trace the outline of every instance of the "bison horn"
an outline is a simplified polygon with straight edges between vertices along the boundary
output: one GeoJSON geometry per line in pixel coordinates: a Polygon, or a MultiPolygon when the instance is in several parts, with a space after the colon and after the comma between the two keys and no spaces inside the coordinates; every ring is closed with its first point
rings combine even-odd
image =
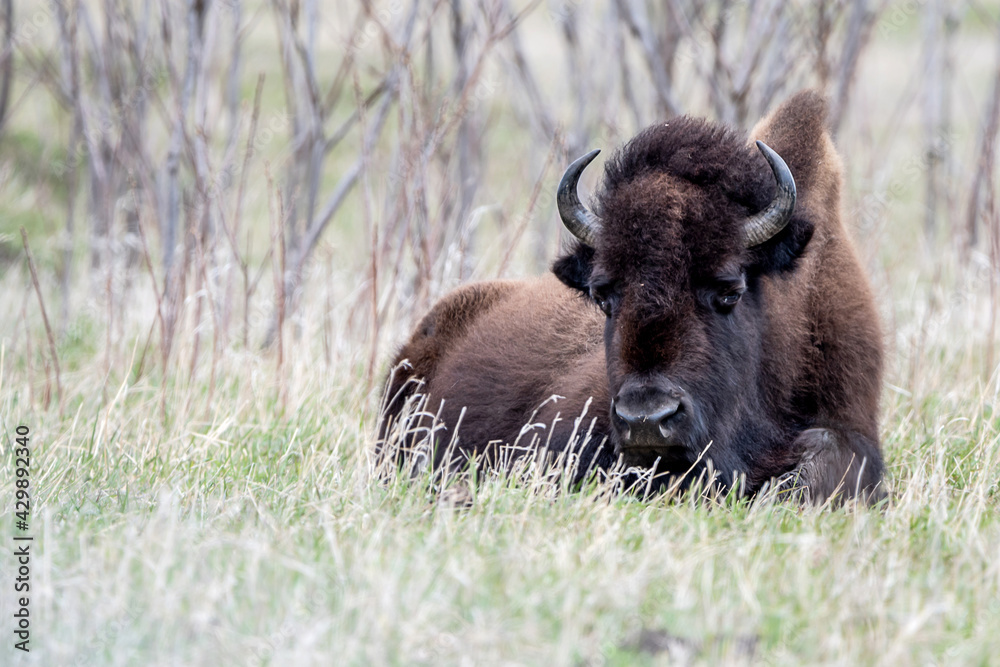
{"type": "Polygon", "coordinates": [[[600,219],[580,202],[577,192],[577,185],[581,173],[600,152],[599,148],[574,161],[566,170],[559,184],[557,194],[557,205],[560,216],[564,225],[575,237],[588,246],[594,247],[601,226],[600,219]]]}
{"type": "Polygon", "coordinates": [[[769,164],[777,182],[777,194],[770,204],[762,211],[746,220],[742,228],[742,237],[745,247],[750,248],[766,242],[783,229],[789,223],[796,201],[796,186],[788,166],[777,153],[761,141],[757,141],[756,145],[769,164]]]}

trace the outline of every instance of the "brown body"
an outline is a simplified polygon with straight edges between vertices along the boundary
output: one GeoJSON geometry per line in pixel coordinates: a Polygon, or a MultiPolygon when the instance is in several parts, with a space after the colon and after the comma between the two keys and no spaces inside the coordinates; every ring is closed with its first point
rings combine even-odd
{"type": "MultiPolygon", "coordinates": [[[[748,139],[727,128],[684,117],[645,130],[609,161],[598,201],[599,231],[555,262],[552,275],[525,281],[500,281],[467,285],[443,298],[423,320],[394,361],[404,365],[391,376],[383,437],[417,394],[426,396],[425,411],[439,416],[435,462],[440,463],[449,443],[454,454],[495,455],[498,444],[523,445],[527,451],[577,449],[585,466],[607,467],[617,460],[674,475],[711,464],[723,486],[741,482],[751,493],[772,478],[794,472],[815,501],[840,492],[879,498],[882,469],[877,420],[882,366],[882,338],[872,297],[840,213],[841,162],[825,129],[825,102],[810,91],[792,98],[750,132],[784,158],[798,188],[793,215],[779,234],[749,249],[739,242],[741,220],[762,210],[775,196],[774,179],[748,139]],[[665,396],[677,397],[659,429],[647,432],[646,416],[665,396]]],[[[406,443],[412,445],[427,432],[414,429],[406,443]]]]}
{"type": "MultiPolygon", "coordinates": [[[[531,280],[476,283],[463,286],[443,298],[422,321],[408,343],[398,353],[394,364],[409,362],[410,368],[398,368],[387,394],[397,399],[389,405],[388,414],[395,415],[415,392],[432,398],[425,410],[438,416],[444,428],[437,436],[437,462],[445,455],[443,445],[450,444],[460,418],[457,445],[458,453],[496,456],[496,445],[548,445],[553,452],[566,448],[577,417],[586,416],[579,434],[583,436],[596,418],[593,434],[604,434],[609,428],[607,412],[608,396],[602,334],[604,319],[600,312],[551,274],[531,280]],[[420,386],[412,382],[417,378],[425,380],[420,386]],[[541,425],[526,431],[527,424],[541,425]]],[[[601,445],[602,436],[593,435],[589,443],[591,450],[601,445]]],[[[610,447],[604,463],[611,460],[610,447]]],[[[427,429],[428,417],[421,424],[427,429]]]]}

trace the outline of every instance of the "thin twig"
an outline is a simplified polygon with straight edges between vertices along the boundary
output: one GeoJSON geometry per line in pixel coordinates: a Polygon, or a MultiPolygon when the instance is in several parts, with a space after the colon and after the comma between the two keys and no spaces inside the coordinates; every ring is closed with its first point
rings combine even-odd
{"type": "Polygon", "coordinates": [[[60,369],[54,336],[48,319],[43,297],[38,278],[35,262],[29,245],[27,233],[25,228],[21,226],[20,231],[35,292],[37,296],[45,328],[55,372],[58,399],[61,408],[62,402],[62,394],[60,369]]]}

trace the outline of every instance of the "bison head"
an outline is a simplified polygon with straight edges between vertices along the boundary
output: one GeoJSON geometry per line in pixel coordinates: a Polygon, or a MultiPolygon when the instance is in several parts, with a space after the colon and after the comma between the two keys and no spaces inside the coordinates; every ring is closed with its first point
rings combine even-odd
{"type": "Polygon", "coordinates": [[[791,171],[779,155],[760,141],[754,145],[732,129],[685,117],[643,130],[609,160],[593,212],[576,197],[578,176],[599,151],[581,157],[568,168],[558,189],[558,207],[564,223],[578,241],[552,268],[561,281],[579,291],[607,316],[604,335],[613,445],[628,464],[684,473],[704,453],[727,484],[775,455],[774,443],[787,440],[791,426],[785,416],[777,413],[776,383],[769,377],[771,361],[782,354],[780,337],[772,335],[788,312],[761,291],[762,279],[792,275],[812,235],[814,225],[795,211],[796,189],[791,171]]]}

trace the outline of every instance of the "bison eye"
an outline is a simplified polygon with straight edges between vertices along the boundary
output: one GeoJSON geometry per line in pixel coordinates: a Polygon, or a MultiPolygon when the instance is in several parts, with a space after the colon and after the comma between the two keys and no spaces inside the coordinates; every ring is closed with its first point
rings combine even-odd
{"type": "Polygon", "coordinates": [[[743,294],[737,293],[718,295],[716,298],[717,305],[722,309],[731,309],[736,305],[743,294]]]}
{"type": "Polygon", "coordinates": [[[610,318],[612,316],[614,296],[612,292],[613,286],[611,282],[603,282],[596,284],[592,284],[590,291],[590,295],[593,300],[606,316],[610,318]]]}
{"type": "Polygon", "coordinates": [[[713,303],[717,311],[724,313],[728,313],[737,305],[746,289],[746,284],[745,280],[742,276],[736,279],[722,281],[713,297],[713,303]]]}

